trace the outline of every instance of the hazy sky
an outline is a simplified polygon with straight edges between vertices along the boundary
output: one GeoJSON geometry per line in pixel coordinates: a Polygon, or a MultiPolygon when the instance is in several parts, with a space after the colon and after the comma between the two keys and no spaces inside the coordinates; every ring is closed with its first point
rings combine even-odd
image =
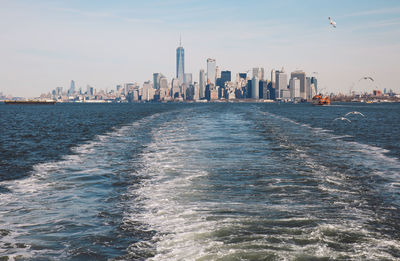
{"type": "Polygon", "coordinates": [[[206,58],[213,57],[222,70],[231,70],[234,75],[254,67],[264,67],[270,80],[269,70],[285,68],[286,72],[302,69],[309,73],[318,72],[320,87],[330,91],[348,92],[351,85],[355,83],[355,89],[375,88],[370,83],[358,81],[363,76],[368,75],[376,79],[375,83],[381,89],[385,88],[400,91],[400,0],[361,0],[357,1],[289,0],[264,1],[208,0],[85,1],[79,0],[62,1],[52,0],[0,0],[0,92],[17,96],[32,97],[51,90],[58,86],[68,88],[71,80],[75,80],[77,86],[85,89],[88,84],[98,89],[115,88],[115,84],[152,80],[152,72],[161,72],[170,79],[176,75],[176,51],[181,33],[185,54],[185,72],[193,72],[194,81],[198,79],[199,69],[206,69],[206,58]],[[328,16],[332,16],[337,23],[336,30],[329,25],[328,16]]]}

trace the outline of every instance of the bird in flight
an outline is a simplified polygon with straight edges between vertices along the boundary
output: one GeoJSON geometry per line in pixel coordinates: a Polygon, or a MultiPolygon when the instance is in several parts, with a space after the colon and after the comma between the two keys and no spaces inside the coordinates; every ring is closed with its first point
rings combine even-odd
{"type": "Polygon", "coordinates": [[[374,81],[374,79],[373,78],[368,76],[366,76],[362,77],[359,81],[364,80],[369,80],[374,81]]]}
{"type": "Polygon", "coordinates": [[[350,123],[352,122],[348,119],[344,117],[341,117],[339,118],[334,119],[334,121],[338,120],[347,121],[350,123]]]}
{"type": "Polygon", "coordinates": [[[344,115],[347,116],[351,114],[360,115],[364,117],[366,116],[360,112],[356,111],[351,111],[353,112],[349,112],[344,115]]]}
{"type": "Polygon", "coordinates": [[[331,25],[335,28],[336,28],[336,22],[330,17],[328,17],[329,20],[331,25]]]}

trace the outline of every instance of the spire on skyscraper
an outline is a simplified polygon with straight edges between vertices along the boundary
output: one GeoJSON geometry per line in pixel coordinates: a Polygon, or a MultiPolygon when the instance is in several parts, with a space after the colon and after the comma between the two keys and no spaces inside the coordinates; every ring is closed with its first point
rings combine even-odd
{"type": "Polygon", "coordinates": [[[184,81],[184,48],[182,47],[181,40],[181,34],[180,36],[180,45],[177,49],[176,52],[176,76],[180,83],[181,85],[184,81]]]}

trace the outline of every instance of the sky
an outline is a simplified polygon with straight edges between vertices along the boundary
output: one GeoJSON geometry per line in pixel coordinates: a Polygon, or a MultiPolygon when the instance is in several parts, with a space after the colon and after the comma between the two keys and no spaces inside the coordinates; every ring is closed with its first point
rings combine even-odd
{"type": "Polygon", "coordinates": [[[264,67],[269,80],[271,70],[284,68],[288,74],[297,69],[302,69],[309,75],[318,77],[320,87],[326,92],[336,92],[349,93],[350,89],[356,90],[389,89],[400,92],[400,0],[355,0],[351,1],[297,0],[264,1],[208,0],[116,0],[112,1],[98,0],[71,0],[67,1],[51,0],[0,0],[0,93],[24,97],[34,97],[52,90],[59,86],[68,89],[72,79],[85,91],[87,84],[98,89],[112,89],[118,84],[151,80],[153,72],[161,72],[171,80],[176,74],[176,51],[181,34],[185,55],[185,73],[193,73],[194,81],[198,80],[200,69],[206,69],[206,58],[215,58],[220,70],[231,70],[233,76],[240,72],[244,72],[254,67],[264,67]],[[372,76],[376,82],[358,81],[362,76],[372,76]],[[337,21],[337,29],[330,26],[328,16],[337,21]]]}

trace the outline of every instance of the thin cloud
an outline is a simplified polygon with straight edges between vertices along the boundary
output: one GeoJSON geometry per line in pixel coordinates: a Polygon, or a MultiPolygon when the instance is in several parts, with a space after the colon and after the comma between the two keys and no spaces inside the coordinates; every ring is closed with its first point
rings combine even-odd
{"type": "Polygon", "coordinates": [[[55,10],[65,12],[76,14],[84,17],[95,18],[106,18],[118,20],[126,22],[143,23],[163,23],[164,21],[160,19],[151,19],[135,17],[125,17],[121,15],[115,14],[117,13],[107,12],[97,12],[83,11],[78,9],[68,8],[55,8],[55,10]]]}
{"type": "Polygon", "coordinates": [[[394,18],[396,19],[389,19],[371,22],[370,22],[363,24],[350,27],[347,29],[352,32],[362,30],[367,30],[380,28],[391,27],[395,26],[400,25],[400,19],[398,18],[394,18]]]}
{"type": "Polygon", "coordinates": [[[389,20],[384,20],[377,23],[371,26],[372,27],[376,28],[385,27],[391,26],[400,25],[400,19],[393,19],[389,20]]]}
{"type": "Polygon", "coordinates": [[[123,20],[127,22],[142,23],[151,23],[155,24],[164,23],[164,21],[160,19],[150,19],[134,18],[120,18],[123,20]]]}
{"type": "Polygon", "coordinates": [[[383,14],[393,14],[400,13],[400,7],[396,8],[386,8],[380,9],[366,10],[358,12],[351,13],[343,15],[342,17],[347,17],[366,16],[383,14]]]}
{"type": "Polygon", "coordinates": [[[54,8],[54,10],[71,13],[87,17],[97,17],[102,18],[111,17],[115,16],[111,13],[107,12],[95,12],[83,11],[78,9],[68,8],[54,8]]]}

